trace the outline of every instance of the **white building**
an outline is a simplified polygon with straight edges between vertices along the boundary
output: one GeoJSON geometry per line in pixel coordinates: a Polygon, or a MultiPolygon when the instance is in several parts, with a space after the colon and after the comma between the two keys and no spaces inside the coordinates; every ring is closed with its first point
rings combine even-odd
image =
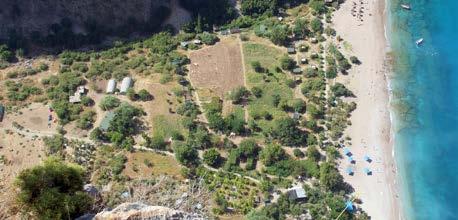
{"type": "Polygon", "coordinates": [[[110,93],[108,94],[114,93],[116,86],[116,81],[114,79],[110,79],[108,82],[106,89],[106,93],[110,93]]]}
{"type": "Polygon", "coordinates": [[[130,77],[125,77],[122,81],[120,91],[120,93],[126,93],[128,89],[132,86],[132,78],[130,77]]]}

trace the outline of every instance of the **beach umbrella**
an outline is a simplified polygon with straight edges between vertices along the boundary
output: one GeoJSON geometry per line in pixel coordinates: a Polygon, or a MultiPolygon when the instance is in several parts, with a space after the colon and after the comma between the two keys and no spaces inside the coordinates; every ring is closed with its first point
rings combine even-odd
{"type": "Polygon", "coordinates": [[[367,155],[365,155],[364,158],[364,160],[370,163],[371,161],[372,163],[372,159],[367,155]]]}
{"type": "Polygon", "coordinates": [[[349,212],[353,212],[354,210],[354,206],[352,202],[353,201],[346,201],[345,205],[345,207],[346,205],[345,210],[349,212]]]}
{"type": "Polygon", "coordinates": [[[365,169],[363,170],[366,175],[371,175],[372,173],[372,172],[369,168],[365,167],[367,168],[363,168],[365,169]]]}
{"type": "Polygon", "coordinates": [[[350,150],[346,147],[345,146],[344,150],[343,150],[345,155],[350,156],[351,156],[351,154],[350,150]]]}
{"type": "Polygon", "coordinates": [[[350,163],[354,163],[355,161],[351,155],[350,157],[349,155],[348,160],[350,163]]]}
{"type": "Polygon", "coordinates": [[[348,175],[353,175],[354,173],[353,169],[351,167],[347,167],[346,171],[348,175]]]}

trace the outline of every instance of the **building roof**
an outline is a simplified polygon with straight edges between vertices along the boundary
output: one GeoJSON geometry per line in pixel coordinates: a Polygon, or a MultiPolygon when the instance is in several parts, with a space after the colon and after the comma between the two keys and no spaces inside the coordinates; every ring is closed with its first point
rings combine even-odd
{"type": "Polygon", "coordinates": [[[106,93],[114,93],[116,86],[116,81],[114,79],[110,79],[107,84],[106,91],[106,93]]]}
{"type": "Polygon", "coordinates": [[[293,47],[288,47],[287,50],[288,53],[294,53],[295,52],[295,48],[293,47]]]}
{"type": "Polygon", "coordinates": [[[69,102],[72,103],[77,103],[81,102],[81,94],[77,92],[72,96],[69,96],[69,102]]]}
{"type": "Polygon", "coordinates": [[[289,198],[292,199],[302,199],[306,198],[306,194],[305,191],[301,186],[297,186],[297,187],[290,188],[287,192],[289,198]]]}
{"type": "Polygon", "coordinates": [[[293,68],[293,73],[301,73],[302,71],[302,69],[300,68],[295,68],[294,70],[293,68]]]}
{"type": "Polygon", "coordinates": [[[111,122],[113,119],[115,115],[114,112],[108,112],[105,116],[103,120],[101,121],[100,126],[99,126],[102,131],[107,131],[109,127],[111,122]]]}
{"type": "Polygon", "coordinates": [[[122,80],[121,85],[120,92],[122,93],[126,93],[128,89],[132,86],[132,78],[130,77],[126,77],[122,80]]]}

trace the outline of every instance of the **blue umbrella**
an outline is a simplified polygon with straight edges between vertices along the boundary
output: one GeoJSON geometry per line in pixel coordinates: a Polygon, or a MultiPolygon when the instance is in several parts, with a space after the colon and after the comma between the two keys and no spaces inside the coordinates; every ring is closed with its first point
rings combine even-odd
{"type": "Polygon", "coordinates": [[[356,162],[355,161],[352,156],[350,156],[349,155],[348,160],[350,163],[356,162]]]}
{"type": "Polygon", "coordinates": [[[353,212],[354,211],[354,207],[352,202],[350,201],[346,201],[345,206],[346,204],[345,210],[347,210],[349,212],[353,212]]]}
{"type": "Polygon", "coordinates": [[[351,153],[349,149],[345,147],[344,150],[343,150],[345,155],[350,156],[351,156],[351,153]]]}
{"type": "Polygon", "coordinates": [[[353,175],[354,173],[353,169],[351,167],[347,167],[346,171],[348,175],[353,175]]]}
{"type": "Polygon", "coordinates": [[[368,155],[365,155],[364,158],[364,160],[370,163],[372,160],[368,155]]]}
{"type": "Polygon", "coordinates": [[[371,175],[372,173],[372,172],[369,168],[365,167],[367,168],[364,168],[364,173],[366,173],[366,175],[371,175]]]}

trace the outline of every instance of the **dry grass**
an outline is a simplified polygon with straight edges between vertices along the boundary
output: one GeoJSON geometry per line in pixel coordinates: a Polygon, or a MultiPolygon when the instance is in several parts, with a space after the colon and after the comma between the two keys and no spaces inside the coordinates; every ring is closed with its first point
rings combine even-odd
{"type": "Polygon", "coordinates": [[[144,178],[148,178],[152,176],[157,176],[166,175],[173,176],[177,178],[181,178],[180,171],[180,167],[177,161],[172,157],[150,152],[137,152],[133,153],[129,153],[127,156],[128,160],[126,164],[126,168],[124,169],[123,173],[133,179],[144,178]]]}

